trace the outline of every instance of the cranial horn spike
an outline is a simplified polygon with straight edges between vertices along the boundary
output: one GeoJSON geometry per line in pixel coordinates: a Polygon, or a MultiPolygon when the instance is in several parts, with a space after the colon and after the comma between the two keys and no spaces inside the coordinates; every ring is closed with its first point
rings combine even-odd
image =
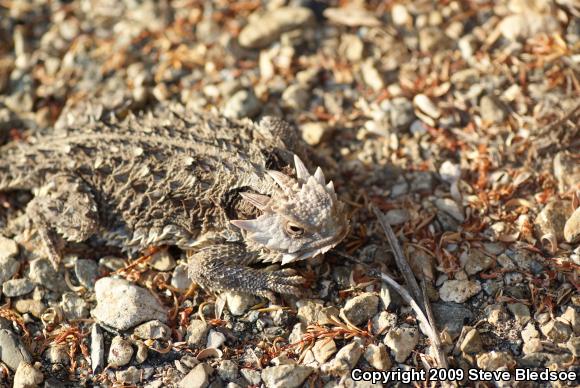
{"type": "Polygon", "coordinates": [[[285,193],[290,193],[291,189],[294,184],[295,183],[293,179],[282,173],[278,171],[272,170],[267,170],[268,175],[283,189],[285,193]]]}
{"type": "Polygon", "coordinates": [[[320,167],[317,167],[314,176],[318,182],[322,185],[326,185],[324,173],[320,167]]]}
{"type": "Polygon", "coordinates": [[[332,191],[330,192],[335,192],[334,184],[333,181],[329,181],[326,185],[327,190],[332,191]]]}
{"type": "Polygon", "coordinates": [[[258,230],[258,226],[255,221],[256,220],[231,220],[230,223],[239,228],[245,230],[249,232],[257,232],[258,230]]]}
{"type": "Polygon", "coordinates": [[[296,172],[297,178],[306,181],[310,176],[310,174],[307,169],[303,162],[301,160],[297,155],[294,155],[294,161],[296,172]]]}
{"type": "Polygon", "coordinates": [[[257,208],[262,211],[268,208],[268,205],[271,199],[271,198],[265,195],[247,192],[241,192],[240,194],[243,198],[249,202],[257,208]]]}

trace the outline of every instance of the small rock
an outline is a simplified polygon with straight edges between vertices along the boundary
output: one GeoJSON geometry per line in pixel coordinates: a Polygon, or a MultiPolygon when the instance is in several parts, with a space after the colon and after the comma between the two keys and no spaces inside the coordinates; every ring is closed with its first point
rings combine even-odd
{"type": "Polygon", "coordinates": [[[126,330],[146,321],[157,320],[164,322],[167,320],[167,311],[147,289],[135,285],[123,279],[119,279],[107,277],[99,279],[95,285],[95,290],[97,303],[97,307],[92,311],[93,315],[100,321],[119,330],[126,330]]]}
{"type": "Polygon", "coordinates": [[[88,318],[89,316],[89,306],[87,302],[81,297],[71,292],[67,292],[62,295],[62,300],[60,304],[66,319],[68,320],[88,318]]]}
{"type": "Polygon", "coordinates": [[[388,223],[393,226],[398,225],[404,224],[406,222],[410,219],[410,214],[408,210],[406,209],[391,209],[393,210],[389,210],[385,215],[385,218],[388,223]]]}
{"type": "Polygon", "coordinates": [[[547,14],[542,14],[534,12],[525,12],[525,13],[510,15],[505,17],[498,25],[499,30],[505,38],[512,41],[523,40],[534,36],[541,33],[545,33],[549,35],[552,33],[557,33],[561,30],[557,19],[551,15],[547,14]]]}
{"type": "Polygon", "coordinates": [[[209,377],[203,362],[194,367],[179,383],[179,388],[204,388],[208,387],[209,383],[209,377]]]}
{"type": "Polygon", "coordinates": [[[381,311],[381,312],[373,317],[372,322],[372,327],[374,335],[379,335],[386,332],[390,328],[394,327],[397,321],[397,314],[385,311],[381,311]]]}
{"type": "Polygon", "coordinates": [[[32,363],[32,358],[27,350],[21,342],[18,336],[6,329],[0,329],[0,360],[12,370],[16,370],[21,362],[32,363]]]}
{"type": "Polygon", "coordinates": [[[493,371],[502,368],[506,367],[511,368],[511,366],[515,365],[515,361],[512,356],[512,355],[506,352],[498,351],[491,351],[491,352],[480,354],[477,358],[477,366],[482,369],[489,371],[493,371]]]}
{"type": "Polygon", "coordinates": [[[154,320],[143,323],[135,328],[133,333],[137,338],[144,339],[161,339],[165,340],[170,338],[171,334],[171,330],[168,326],[161,322],[157,320],[154,320]]]}
{"type": "Polygon", "coordinates": [[[580,164],[574,156],[573,154],[565,151],[561,151],[554,156],[553,169],[555,178],[557,179],[560,192],[566,192],[580,181],[580,164]]]}
{"type": "Polygon", "coordinates": [[[463,210],[460,207],[455,201],[449,198],[439,198],[435,200],[435,204],[438,209],[448,214],[452,217],[459,222],[463,222],[465,219],[463,210]]]}
{"type": "Polygon", "coordinates": [[[44,378],[43,373],[27,362],[21,362],[18,367],[15,374],[14,379],[14,388],[34,388],[39,386],[43,382],[44,378]]]}
{"type": "Polygon", "coordinates": [[[564,237],[567,242],[572,244],[576,243],[580,241],[580,207],[578,207],[572,214],[566,222],[564,229],[564,237]]]}
{"type": "Polygon", "coordinates": [[[464,325],[473,318],[473,313],[468,309],[463,306],[462,304],[450,303],[433,303],[432,308],[437,326],[440,331],[446,330],[455,339],[461,332],[464,325]]]}
{"type": "Polygon", "coordinates": [[[358,63],[363,59],[364,47],[364,43],[360,37],[356,35],[352,34],[344,34],[341,36],[341,40],[338,52],[342,55],[348,60],[354,63],[358,63]]]}
{"type": "Polygon", "coordinates": [[[577,358],[580,357],[580,337],[576,336],[574,336],[570,338],[570,340],[566,343],[566,347],[569,349],[573,356],[577,358]]]}
{"type": "Polygon", "coordinates": [[[240,371],[242,375],[247,381],[248,381],[250,385],[255,385],[255,386],[259,385],[261,381],[261,377],[260,372],[253,369],[244,368],[240,371]]]}
{"type": "Polygon", "coordinates": [[[538,330],[537,330],[532,322],[529,322],[521,333],[522,341],[523,339],[524,343],[528,342],[533,339],[536,339],[540,337],[538,330]]]}
{"type": "Polygon", "coordinates": [[[218,348],[226,342],[226,336],[222,333],[219,332],[215,330],[210,330],[207,341],[207,343],[206,347],[209,348],[218,348]]]}
{"type": "Polygon", "coordinates": [[[143,341],[137,340],[135,340],[134,343],[137,347],[137,351],[135,353],[135,361],[137,364],[141,364],[146,361],[146,360],[148,356],[148,348],[143,341]]]}
{"type": "Polygon", "coordinates": [[[387,370],[392,367],[392,360],[391,360],[386,348],[387,347],[383,344],[376,345],[372,344],[366,348],[364,355],[365,360],[374,368],[381,371],[387,370]]]}
{"type": "Polygon", "coordinates": [[[446,280],[443,284],[439,290],[440,298],[444,301],[449,302],[462,303],[464,302],[481,291],[481,285],[478,281],[460,280],[446,280]]]}
{"type": "Polygon", "coordinates": [[[288,340],[290,344],[295,344],[301,341],[303,337],[306,332],[306,326],[304,323],[300,322],[295,324],[289,336],[288,340]]]}
{"type": "Polygon", "coordinates": [[[521,303],[512,303],[507,305],[508,310],[514,315],[514,317],[519,324],[523,326],[531,319],[529,308],[525,304],[521,303]]]}
{"type": "Polygon", "coordinates": [[[4,283],[14,276],[18,271],[20,265],[19,262],[12,258],[8,257],[3,257],[5,258],[0,258],[0,283],[4,283]]]}
{"type": "Polygon", "coordinates": [[[246,117],[253,118],[261,111],[261,103],[252,90],[240,90],[228,99],[223,109],[223,115],[231,119],[238,119],[246,117]]]}
{"type": "Polygon", "coordinates": [[[393,309],[403,304],[403,302],[399,294],[395,291],[388,285],[382,283],[381,288],[379,295],[380,295],[380,299],[385,309],[393,309]]]}
{"type": "Polygon", "coordinates": [[[97,263],[93,260],[83,259],[76,259],[74,268],[75,274],[80,284],[90,290],[94,289],[95,284],[98,274],[98,267],[97,263]]]}
{"type": "Polygon", "coordinates": [[[412,21],[412,17],[405,5],[396,3],[393,6],[391,10],[391,16],[394,24],[398,26],[404,26],[412,21]]]}
{"type": "Polygon", "coordinates": [[[55,291],[60,291],[65,289],[65,283],[62,275],[56,272],[53,267],[48,260],[44,259],[36,259],[31,261],[28,276],[34,283],[39,284],[45,287],[50,290],[55,291]]]}
{"type": "Polygon", "coordinates": [[[135,385],[141,381],[141,373],[142,371],[137,368],[133,366],[131,366],[125,370],[115,372],[115,376],[117,381],[125,384],[131,385],[135,385]]]}
{"type": "Polygon", "coordinates": [[[364,61],[361,67],[361,74],[364,82],[375,91],[379,91],[384,89],[385,85],[382,77],[380,73],[371,59],[364,61]]]}
{"type": "Polygon", "coordinates": [[[316,341],[312,349],[315,360],[321,364],[325,363],[337,350],[335,342],[330,338],[325,339],[321,339],[316,341]]]}
{"type": "Polygon", "coordinates": [[[132,357],[133,353],[133,349],[131,343],[120,336],[115,336],[112,340],[108,356],[108,362],[109,366],[114,368],[123,366],[128,364],[132,357]]]}
{"type": "Polygon", "coordinates": [[[100,368],[104,368],[104,359],[105,353],[104,338],[101,330],[97,323],[92,325],[91,334],[91,355],[90,353],[92,371],[95,372],[100,368]]]}
{"type": "Polygon", "coordinates": [[[556,320],[551,320],[545,324],[541,325],[540,329],[543,334],[555,343],[563,343],[567,341],[570,337],[572,333],[570,326],[560,321],[556,320]]]}
{"type": "Polygon", "coordinates": [[[306,379],[314,370],[314,368],[300,365],[281,365],[279,366],[269,367],[262,370],[261,376],[267,388],[289,388],[300,387],[306,379]]]}
{"type": "Polygon", "coordinates": [[[296,29],[303,28],[314,21],[314,15],[310,9],[302,7],[280,7],[280,8],[267,12],[260,17],[253,20],[243,28],[238,37],[238,41],[242,47],[253,49],[265,47],[278,40],[282,33],[296,29]]]}
{"type": "Polygon", "coordinates": [[[206,338],[210,328],[208,324],[201,320],[192,320],[189,325],[187,329],[187,343],[191,345],[198,346],[202,346],[205,344],[206,338]]]}
{"type": "Polygon", "coordinates": [[[333,360],[322,365],[320,370],[325,373],[341,375],[346,373],[355,367],[363,353],[363,347],[358,343],[353,341],[340,349],[333,360]]]}
{"type": "Polygon", "coordinates": [[[222,293],[226,298],[229,311],[235,316],[240,316],[246,313],[249,309],[251,307],[257,304],[258,300],[256,296],[247,293],[229,292],[230,291],[222,293]]]}
{"type": "Polygon", "coordinates": [[[34,285],[29,279],[25,278],[19,279],[12,279],[5,281],[2,286],[2,290],[3,294],[7,297],[15,297],[24,295],[30,293],[34,289],[34,285]]]}
{"type": "Polygon", "coordinates": [[[569,201],[553,201],[546,205],[543,210],[539,213],[534,222],[536,237],[539,239],[546,235],[553,235],[559,243],[564,240],[564,229],[566,222],[572,214],[572,210],[569,201]]]}
{"type": "Polygon", "coordinates": [[[312,122],[308,123],[304,123],[301,127],[302,138],[310,145],[318,145],[323,139],[325,135],[328,131],[328,127],[325,123],[319,122],[312,122]]]}
{"type": "Polygon", "coordinates": [[[39,300],[29,299],[25,299],[21,300],[18,300],[14,303],[14,307],[19,313],[23,314],[28,313],[32,314],[35,318],[40,318],[43,313],[46,309],[46,307],[43,302],[39,300]]]}
{"type": "Polygon", "coordinates": [[[341,311],[341,315],[347,318],[352,324],[357,325],[365,323],[377,313],[379,298],[377,295],[370,293],[364,293],[348,300],[341,311]]]}
{"type": "Polygon", "coordinates": [[[417,329],[412,327],[395,327],[389,331],[385,337],[384,342],[393,352],[395,357],[395,361],[400,363],[405,361],[412,352],[417,344],[419,339],[419,334],[417,329]]]}
{"type": "Polygon", "coordinates": [[[155,270],[164,272],[172,270],[176,265],[175,259],[172,256],[167,249],[163,249],[153,254],[149,262],[149,263],[155,270]]]}
{"type": "Polygon", "coordinates": [[[483,346],[480,335],[477,329],[471,327],[467,332],[460,346],[460,350],[465,353],[470,354],[476,354],[482,352],[483,346]]]}
{"type": "Polygon", "coordinates": [[[500,124],[504,122],[507,116],[505,111],[502,105],[492,96],[486,95],[481,98],[480,105],[480,111],[481,117],[484,122],[496,124],[500,124]]]}
{"type": "Polygon", "coordinates": [[[175,267],[172,275],[171,282],[171,286],[181,291],[185,291],[191,286],[192,282],[188,275],[189,270],[187,264],[180,264],[175,267]]]}
{"type": "Polygon", "coordinates": [[[353,5],[351,6],[336,8],[328,8],[324,10],[324,16],[334,23],[352,27],[358,27],[362,26],[371,27],[376,27],[382,24],[380,20],[376,18],[373,14],[362,7],[353,5]]]}
{"type": "Polygon", "coordinates": [[[7,259],[11,259],[17,256],[19,252],[18,244],[13,240],[0,235],[0,264],[7,262],[7,259]]]}
{"type": "Polygon", "coordinates": [[[68,354],[68,350],[66,344],[53,344],[55,345],[50,345],[44,353],[44,357],[49,363],[53,364],[57,364],[66,365],[70,364],[70,358],[68,354]]]}
{"type": "Polygon", "coordinates": [[[224,380],[229,381],[233,381],[237,379],[239,375],[238,368],[238,364],[230,360],[222,360],[217,368],[217,372],[220,377],[224,380]]]}
{"type": "Polygon", "coordinates": [[[297,84],[293,84],[284,90],[281,100],[281,104],[286,108],[291,109],[297,111],[305,110],[308,106],[310,95],[309,89],[301,85],[297,84]]]}
{"type": "Polygon", "coordinates": [[[571,327],[575,335],[580,335],[580,312],[578,309],[571,306],[568,306],[564,312],[559,318],[559,319],[568,323],[571,327]]]}
{"type": "Polygon", "coordinates": [[[478,250],[472,250],[471,252],[462,254],[460,258],[462,264],[465,270],[468,275],[473,275],[482,271],[485,271],[493,266],[494,260],[482,252],[478,250]]]}

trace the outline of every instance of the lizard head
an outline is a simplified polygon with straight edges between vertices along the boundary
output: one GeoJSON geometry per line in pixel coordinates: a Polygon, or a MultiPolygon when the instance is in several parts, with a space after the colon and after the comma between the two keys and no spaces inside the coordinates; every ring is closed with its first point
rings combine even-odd
{"type": "Polygon", "coordinates": [[[266,251],[264,261],[281,262],[285,264],[309,258],[324,253],[339,243],[348,234],[348,221],[344,203],[338,200],[332,181],[327,184],[320,166],[312,176],[301,160],[294,156],[297,179],[276,171],[268,171],[268,175],[274,180],[278,188],[272,196],[250,193],[241,193],[242,197],[262,212],[258,218],[251,220],[232,220],[232,224],[245,231],[247,240],[266,251]]]}

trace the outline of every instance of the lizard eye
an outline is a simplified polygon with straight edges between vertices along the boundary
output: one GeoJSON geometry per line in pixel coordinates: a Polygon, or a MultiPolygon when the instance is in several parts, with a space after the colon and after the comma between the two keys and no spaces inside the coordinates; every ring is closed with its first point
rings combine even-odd
{"type": "Polygon", "coordinates": [[[286,232],[291,236],[293,237],[297,237],[303,235],[304,231],[304,229],[297,225],[292,223],[287,223],[285,227],[286,232]]]}

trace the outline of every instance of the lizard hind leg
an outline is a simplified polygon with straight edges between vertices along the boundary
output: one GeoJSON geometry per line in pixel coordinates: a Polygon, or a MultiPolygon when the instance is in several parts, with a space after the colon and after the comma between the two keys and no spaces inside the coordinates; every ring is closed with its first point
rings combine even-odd
{"type": "Polygon", "coordinates": [[[97,206],[89,185],[75,175],[62,174],[54,177],[36,193],[35,197],[30,201],[27,207],[27,213],[38,232],[47,252],[48,258],[56,269],[60,262],[62,254],[63,239],[68,241],[81,242],[92,236],[97,230],[99,224],[97,206]]]}
{"type": "Polygon", "coordinates": [[[248,293],[265,297],[275,302],[275,293],[300,295],[301,291],[300,286],[304,283],[304,279],[291,269],[284,269],[277,271],[268,271],[247,267],[252,263],[258,261],[258,257],[256,253],[247,252],[241,244],[233,243],[220,243],[206,247],[191,255],[189,261],[189,274],[191,279],[205,289],[234,291],[248,293]]]}

